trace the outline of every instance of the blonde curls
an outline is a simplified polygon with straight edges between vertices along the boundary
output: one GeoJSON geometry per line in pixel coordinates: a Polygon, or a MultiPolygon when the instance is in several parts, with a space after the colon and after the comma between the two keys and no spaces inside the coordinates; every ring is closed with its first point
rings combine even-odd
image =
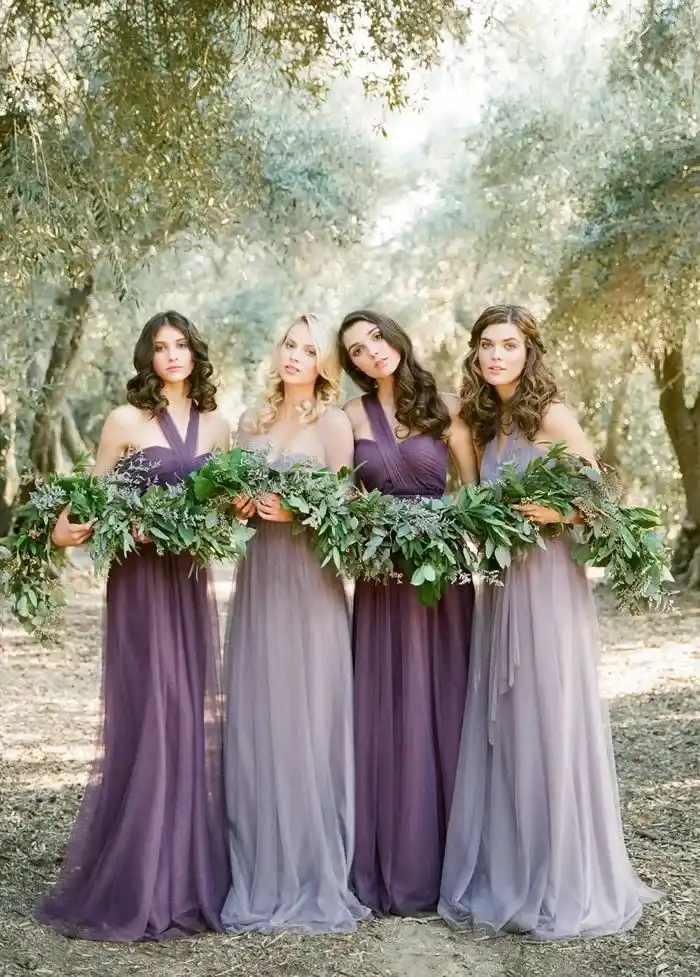
{"type": "MultiPolygon", "coordinates": [[[[311,313],[299,316],[286,327],[274,347],[272,359],[275,360],[291,329],[296,325],[302,323],[307,326],[316,349],[318,372],[314,393],[314,399],[303,401],[296,407],[302,425],[310,425],[319,419],[328,407],[336,403],[340,395],[340,366],[338,356],[335,329],[324,323],[311,313]]],[[[254,433],[263,434],[268,432],[279,416],[284,400],[284,382],[273,365],[269,372],[266,386],[262,399],[262,404],[256,414],[253,427],[254,433]]]]}

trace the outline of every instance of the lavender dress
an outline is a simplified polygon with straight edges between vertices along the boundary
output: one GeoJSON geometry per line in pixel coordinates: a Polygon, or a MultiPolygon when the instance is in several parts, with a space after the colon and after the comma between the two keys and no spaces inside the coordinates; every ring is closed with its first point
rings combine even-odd
{"type": "MultiPolygon", "coordinates": [[[[449,921],[459,925],[471,921],[485,929],[525,931],[542,939],[603,936],[632,929],[640,917],[643,904],[658,897],[634,875],[624,844],[608,712],[598,693],[597,670],[600,648],[595,607],[584,569],[571,561],[566,540],[553,540],[507,570],[502,587],[484,586],[477,603],[472,660],[455,796],[449,826],[439,912],[449,921]]],[[[523,469],[542,449],[514,434],[510,434],[499,460],[495,440],[487,446],[482,462],[482,480],[495,480],[500,463],[513,460],[523,469]]]]}
{"type": "Polygon", "coordinates": [[[230,932],[291,930],[305,934],[351,931],[370,912],[357,901],[349,886],[354,830],[352,686],[349,609],[342,582],[331,567],[322,568],[308,536],[291,525],[255,519],[256,534],[237,570],[225,648],[225,683],[227,694],[225,749],[225,777],[232,879],[221,920],[230,932]]]}
{"type": "MultiPolygon", "coordinates": [[[[221,756],[222,744],[217,672],[217,624],[206,571],[194,575],[188,554],[159,556],[147,544],[110,569],[106,597],[101,751],[81,806],[56,888],[38,903],[37,916],[66,935],[86,939],[125,941],[179,937],[221,927],[219,913],[226,893],[228,870],[224,825],[221,756]]],[[[154,446],[144,449],[143,456],[159,465],[152,480],[167,484],[180,480],[205,460],[196,454],[199,414],[193,406],[184,443],[169,413],[159,415],[159,422],[170,447],[154,446]]]]}
{"type": "MultiPolygon", "coordinates": [[[[356,583],[354,605],[355,727],[357,829],[353,880],[359,899],[377,911],[407,915],[436,908],[447,824],[452,799],[465,701],[474,592],[471,585],[452,586],[434,610],[423,605],[411,583],[391,581],[386,584],[356,583]]],[[[440,497],[445,491],[448,456],[447,444],[428,435],[417,435],[397,443],[380,402],[372,395],[362,398],[374,438],[356,440],[355,464],[362,464],[361,479],[365,486],[391,495],[440,497]]]]}

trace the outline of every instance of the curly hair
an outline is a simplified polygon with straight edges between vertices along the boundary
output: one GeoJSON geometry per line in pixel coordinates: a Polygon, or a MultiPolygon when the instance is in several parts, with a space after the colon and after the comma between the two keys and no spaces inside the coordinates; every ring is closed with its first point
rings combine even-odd
{"type": "Polygon", "coordinates": [[[168,325],[180,331],[186,340],[193,357],[193,368],[189,378],[189,396],[200,412],[210,412],[216,409],[216,387],[211,380],[213,368],[209,358],[208,347],[192,322],[176,311],[171,310],[155,315],[146,323],[136,344],[133,357],[133,364],[137,374],[127,381],[127,401],[135,407],[149,411],[154,417],[167,409],[169,403],[163,394],[164,381],[153,371],[153,361],[156,337],[161,328],[168,325]]]}
{"type": "Polygon", "coordinates": [[[460,396],[461,406],[460,415],[471,429],[475,443],[482,448],[498,435],[499,431],[515,428],[532,442],[540,428],[550,403],[562,400],[553,375],[543,360],[546,352],[535,317],[526,308],[515,305],[489,306],[478,318],[471,331],[469,351],[463,360],[460,396]],[[515,395],[508,401],[503,403],[494,387],[485,380],[479,366],[478,356],[481,337],[488,326],[510,324],[517,327],[524,337],[526,346],[526,361],[518,380],[515,395]]]}
{"type": "Polygon", "coordinates": [[[439,440],[445,438],[451,424],[449,411],[438,391],[435,379],[431,373],[420,365],[416,359],[411,340],[402,327],[387,315],[367,310],[357,310],[345,316],[338,332],[339,355],[343,369],[360,388],[367,393],[374,393],[377,389],[377,381],[363,373],[353,362],[343,342],[344,333],[358,322],[365,321],[375,326],[384,340],[400,355],[400,361],[393,376],[395,388],[395,413],[397,424],[396,435],[399,439],[407,437],[414,432],[428,434],[439,440]]]}
{"type": "Polygon", "coordinates": [[[274,362],[290,331],[298,324],[305,324],[308,328],[316,350],[318,374],[315,384],[314,399],[301,402],[297,407],[302,425],[309,425],[320,418],[327,408],[337,402],[340,394],[340,366],[337,354],[334,329],[310,313],[296,317],[284,330],[274,347],[272,358],[273,362],[269,372],[261,406],[255,415],[251,430],[255,433],[267,433],[278,417],[284,400],[284,383],[277,370],[274,362]]]}

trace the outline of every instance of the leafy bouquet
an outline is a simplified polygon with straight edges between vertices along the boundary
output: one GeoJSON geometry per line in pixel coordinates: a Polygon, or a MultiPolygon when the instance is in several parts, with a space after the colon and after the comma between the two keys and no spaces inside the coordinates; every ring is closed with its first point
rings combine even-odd
{"type": "Polygon", "coordinates": [[[324,469],[315,469],[305,463],[299,463],[277,472],[269,483],[269,490],[279,492],[285,506],[294,513],[298,522],[314,531],[313,542],[324,566],[331,561],[338,570],[355,579],[382,582],[392,577],[410,580],[424,603],[434,606],[450,584],[466,582],[476,571],[495,579],[496,571],[485,562],[494,555],[500,566],[507,565],[512,547],[528,545],[539,538],[536,528],[515,511],[500,509],[491,502],[487,490],[466,486],[455,501],[449,498],[400,498],[383,494],[378,490],[366,492],[354,488],[352,471],[345,470],[336,475],[324,469]]]}
{"type": "MultiPolygon", "coordinates": [[[[0,544],[0,591],[8,601],[11,613],[42,642],[53,640],[60,611],[65,602],[59,574],[66,562],[65,550],[51,546],[51,533],[58,515],[66,505],[70,507],[69,520],[80,523],[93,522],[93,532],[87,542],[87,550],[97,573],[104,573],[112,563],[136,549],[133,527],[150,536],[159,554],[188,551],[196,564],[239,558],[254,531],[233,517],[223,493],[215,494],[200,504],[196,498],[196,472],[184,482],[172,486],[148,485],[152,465],[136,454],[125,459],[112,471],[102,476],[89,473],[87,456],[81,457],[70,475],[52,473],[40,482],[19,511],[14,534],[0,544]]],[[[235,457],[226,460],[233,474],[236,467],[235,457]]],[[[259,461],[250,459],[250,471],[257,470],[259,461]]]]}
{"type": "Polygon", "coordinates": [[[60,571],[66,563],[65,551],[51,546],[51,533],[57,517],[63,508],[70,506],[69,520],[80,524],[95,520],[95,528],[88,544],[88,550],[98,571],[106,567],[118,554],[127,552],[133,544],[124,500],[129,490],[131,474],[114,472],[108,477],[97,477],[88,470],[88,456],[80,456],[71,474],[52,473],[37,483],[25,504],[19,507],[14,535],[2,541],[0,548],[0,590],[7,600],[11,611],[27,630],[33,631],[42,642],[52,638],[60,607],[66,603],[60,583],[60,571]],[[108,521],[104,519],[106,511],[110,513],[108,521]]]}
{"type": "Polygon", "coordinates": [[[189,505],[208,504],[215,500],[225,500],[230,503],[231,498],[238,495],[246,495],[254,498],[262,492],[275,490],[269,488],[272,471],[266,452],[253,450],[241,447],[235,447],[229,451],[216,453],[185,480],[185,489],[189,505]]]}
{"type": "Polygon", "coordinates": [[[202,566],[213,561],[235,560],[244,555],[247,542],[254,534],[254,529],[239,521],[232,513],[229,499],[224,496],[212,496],[205,504],[193,503],[190,483],[181,482],[173,485],[154,485],[133,500],[132,515],[137,530],[150,538],[158,554],[188,552],[196,565],[202,566]]]}
{"type": "Polygon", "coordinates": [[[557,443],[543,456],[533,460],[521,474],[512,463],[503,466],[498,481],[489,485],[494,503],[510,506],[526,501],[535,502],[555,509],[563,518],[577,510],[584,516],[585,525],[566,525],[571,541],[571,556],[577,563],[606,569],[619,607],[631,613],[668,608],[671,599],[662,584],[673,579],[669,569],[669,559],[661,539],[658,515],[654,510],[620,504],[614,479],[609,471],[600,471],[581,458],[569,454],[564,443],[557,443]]]}

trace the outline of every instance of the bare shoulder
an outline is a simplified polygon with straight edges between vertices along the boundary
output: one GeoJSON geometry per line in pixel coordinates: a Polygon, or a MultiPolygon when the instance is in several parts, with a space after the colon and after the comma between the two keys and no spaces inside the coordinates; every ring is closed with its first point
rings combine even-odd
{"type": "Polygon", "coordinates": [[[563,438],[573,430],[581,430],[578,420],[575,414],[566,404],[561,401],[553,401],[547,408],[543,418],[541,430],[543,435],[548,436],[553,435],[554,439],[563,438]]]}
{"type": "Polygon", "coordinates": [[[341,411],[345,413],[352,419],[354,417],[360,417],[364,415],[363,396],[355,396],[346,401],[341,411]]]}
{"type": "Polygon", "coordinates": [[[228,420],[220,409],[201,414],[205,424],[208,437],[213,447],[223,450],[227,450],[230,446],[231,436],[231,431],[230,424],[228,420]]]}
{"type": "Polygon", "coordinates": [[[201,415],[205,422],[211,429],[217,433],[223,433],[230,430],[230,424],[228,419],[223,413],[219,407],[213,411],[207,412],[201,415]]]}
{"type": "Polygon", "coordinates": [[[109,427],[113,431],[127,432],[132,431],[148,421],[149,415],[141,409],[127,403],[113,409],[107,416],[105,420],[105,428],[109,427]]]}
{"type": "Polygon", "coordinates": [[[574,412],[565,404],[559,401],[551,403],[545,413],[537,441],[546,443],[565,442],[569,452],[592,460],[595,460],[595,449],[592,443],[583,430],[574,412]]]}
{"type": "Polygon", "coordinates": [[[456,394],[450,393],[440,393],[440,396],[448,410],[452,420],[455,420],[459,415],[461,408],[461,400],[456,394]]]}
{"type": "Polygon", "coordinates": [[[255,407],[251,407],[244,410],[240,416],[238,422],[238,430],[241,431],[251,432],[254,428],[258,417],[258,409],[255,407]]]}
{"type": "Polygon", "coordinates": [[[352,424],[350,416],[346,409],[342,409],[334,405],[326,408],[320,419],[320,425],[325,437],[338,437],[348,434],[352,435],[352,424]]]}
{"type": "Polygon", "coordinates": [[[349,419],[354,430],[362,424],[366,416],[362,397],[358,396],[349,399],[343,406],[342,411],[349,419]]]}

